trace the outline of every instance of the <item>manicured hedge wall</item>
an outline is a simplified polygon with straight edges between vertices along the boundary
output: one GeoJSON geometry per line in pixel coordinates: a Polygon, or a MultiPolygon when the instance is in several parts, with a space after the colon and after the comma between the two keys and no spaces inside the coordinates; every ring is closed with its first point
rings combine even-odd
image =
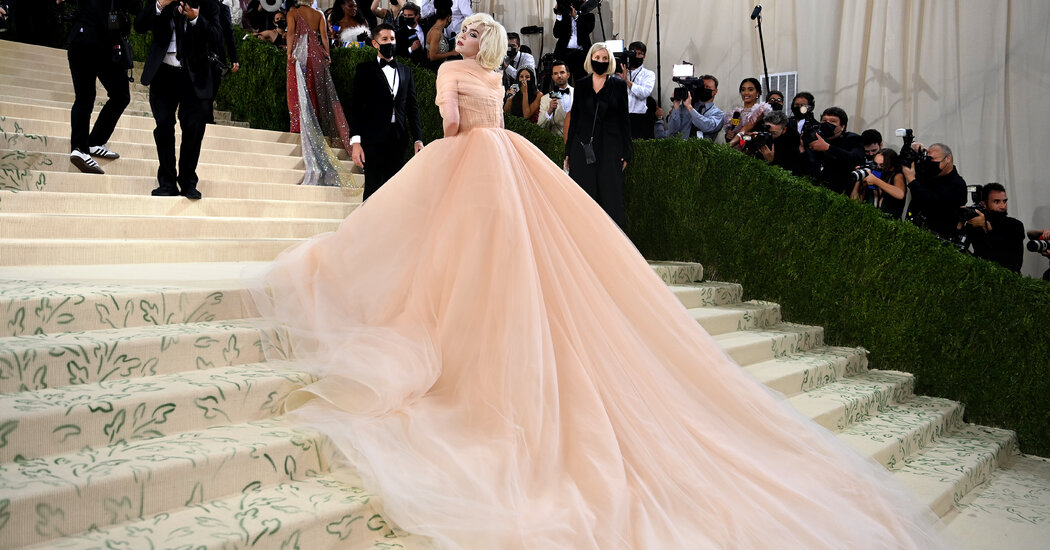
{"type": "Polygon", "coordinates": [[[987,261],[964,255],[910,224],[883,218],[876,210],[814,186],[721,145],[695,141],[636,141],[635,159],[627,177],[628,234],[647,258],[700,261],[712,279],[740,282],[750,296],[780,303],[788,320],[824,326],[828,344],[867,347],[873,368],[901,370],[916,374],[918,393],[958,400],[966,405],[967,421],[1016,430],[1024,451],[1050,457],[1050,284],[1016,274],[987,261]]]}
{"type": "MultiPolygon", "coordinates": [[[[919,393],[959,400],[966,405],[968,421],[1017,430],[1025,452],[1050,455],[1050,284],[1020,276],[992,264],[960,254],[912,225],[885,219],[873,209],[814,186],[721,145],[670,139],[635,142],[636,152],[627,174],[625,196],[629,219],[628,234],[646,257],[667,260],[700,261],[711,278],[742,283],[748,295],[780,303],[787,319],[824,326],[828,344],[861,345],[870,350],[871,367],[916,373],[919,393]]],[[[287,130],[284,52],[251,38],[240,43],[242,71],[225,79],[218,104],[254,127],[287,130]]],[[[426,142],[441,137],[440,115],[433,103],[435,76],[425,69],[414,69],[426,142]]],[[[352,80],[356,63],[374,57],[374,49],[334,51],[332,71],[339,95],[347,106],[353,101],[352,80]]],[[[564,150],[560,139],[516,117],[507,117],[507,128],[523,134],[559,164],[564,150]]]]}

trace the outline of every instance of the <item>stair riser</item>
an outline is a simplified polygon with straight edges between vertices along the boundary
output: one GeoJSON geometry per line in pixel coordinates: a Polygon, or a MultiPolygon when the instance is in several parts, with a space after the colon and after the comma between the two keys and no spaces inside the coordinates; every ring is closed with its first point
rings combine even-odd
{"type": "MultiPolygon", "coordinates": [[[[18,118],[35,119],[69,124],[70,116],[69,106],[64,107],[37,105],[29,102],[6,100],[0,100],[0,116],[18,118]]],[[[281,132],[266,130],[217,125],[209,125],[207,133],[215,137],[296,144],[300,144],[300,135],[288,132],[281,132]]],[[[125,114],[118,122],[117,127],[152,131],[156,125],[152,116],[142,116],[125,114]]]]}
{"type": "Polygon", "coordinates": [[[701,283],[696,285],[684,286],[672,286],[671,289],[674,294],[685,307],[689,309],[716,306],[720,306],[740,303],[742,295],[742,288],[738,285],[732,285],[721,283],[701,283]]]}
{"type": "Polygon", "coordinates": [[[0,298],[0,337],[86,331],[229,320],[253,317],[254,306],[247,291],[241,288],[185,289],[158,290],[147,288],[141,290],[113,288],[103,285],[55,284],[44,286],[37,282],[15,283],[2,285],[6,297],[0,298]]]}
{"type": "Polygon", "coordinates": [[[15,238],[34,239],[135,239],[194,239],[204,235],[219,235],[231,239],[253,239],[286,238],[307,239],[324,232],[333,231],[338,228],[340,221],[261,220],[242,219],[161,217],[149,218],[49,216],[45,215],[4,215],[0,209],[0,234],[15,238]]]}
{"type": "Polygon", "coordinates": [[[822,391],[818,390],[792,398],[791,403],[798,409],[819,424],[832,431],[839,431],[867,418],[878,414],[889,406],[902,403],[914,396],[914,378],[909,376],[897,376],[881,381],[877,379],[879,372],[872,372],[858,378],[845,380],[824,389],[833,391],[822,391]]]}
{"type": "Polygon", "coordinates": [[[798,333],[781,333],[758,336],[745,342],[720,343],[725,351],[740,365],[744,366],[770,360],[781,356],[803,352],[814,348],[823,345],[823,331],[818,327],[814,327],[809,331],[798,333]]]}
{"type": "Polygon", "coordinates": [[[346,203],[299,202],[281,201],[240,201],[206,197],[202,200],[189,200],[182,197],[153,197],[149,195],[151,188],[136,196],[111,196],[74,193],[66,194],[47,192],[24,191],[16,193],[0,191],[0,209],[6,213],[73,212],[83,215],[125,215],[223,217],[319,219],[328,220],[344,219],[360,204],[346,203]]]}
{"type": "MultiPolygon", "coordinates": [[[[260,183],[298,184],[302,181],[304,174],[303,170],[209,164],[202,159],[195,170],[200,180],[208,179],[222,181],[235,180],[252,181],[260,183]]],[[[96,160],[106,174],[145,177],[156,176],[159,166],[155,151],[152,159],[143,151],[138,152],[144,156],[140,158],[122,158],[114,160],[98,158],[96,160]]],[[[55,172],[65,172],[80,171],[70,163],[68,152],[45,152],[37,154],[44,156],[35,161],[38,171],[55,172]]],[[[0,148],[0,164],[7,160],[20,158],[19,151],[0,148]]],[[[26,154],[36,151],[27,150],[26,154]]]]}
{"type": "MultiPolygon", "coordinates": [[[[76,98],[71,82],[65,83],[36,81],[25,77],[17,76],[5,76],[3,82],[0,86],[0,95],[11,100],[19,99],[42,100],[62,102],[71,106],[76,98]]],[[[137,102],[149,105],[149,100],[148,94],[138,91],[129,91],[130,98],[133,103],[137,102]]],[[[107,96],[105,91],[96,89],[96,102],[103,102],[107,96]]]]}
{"type": "MultiPolygon", "coordinates": [[[[240,439],[235,432],[230,432],[227,441],[196,441],[192,438],[184,439],[174,455],[171,447],[156,443],[157,454],[154,460],[139,459],[137,469],[121,468],[119,463],[107,460],[104,449],[90,462],[80,454],[71,456],[71,460],[84,461],[79,485],[75,487],[62,480],[50,487],[40,482],[22,490],[0,489],[0,499],[11,496],[10,519],[0,531],[6,547],[16,548],[82,532],[90,528],[143,519],[151,515],[235,494],[256,484],[264,486],[300,478],[312,472],[322,472],[328,469],[328,459],[319,449],[327,445],[320,435],[305,440],[296,432],[273,429],[271,437],[261,442],[240,439]],[[273,437],[283,434],[285,438],[273,437]]],[[[42,459],[37,466],[46,480],[48,462],[42,459]]],[[[37,462],[31,461],[22,468],[33,468],[37,462]]],[[[151,441],[136,445],[150,446],[151,441]]]]}
{"type": "Polygon", "coordinates": [[[308,375],[275,367],[241,366],[217,369],[202,365],[202,370],[156,378],[129,378],[110,380],[99,385],[89,384],[0,396],[0,418],[18,418],[18,426],[6,433],[6,445],[0,446],[0,463],[12,462],[17,457],[36,458],[68,453],[85,448],[99,448],[204,429],[211,426],[235,424],[274,417],[278,413],[287,394],[313,381],[308,375]]]}
{"type": "Polygon", "coordinates": [[[94,331],[70,334],[24,337],[0,342],[0,394],[4,394],[121,379],[170,374],[195,369],[205,369],[264,362],[259,331],[248,323],[234,322],[163,326],[136,330],[130,333],[118,331],[94,331]]]}
{"type": "MultiPolygon", "coordinates": [[[[254,170],[262,169],[291,170],[301,173],[305,168],[305,164],[301,156],[283,155],[269,155],[249,153],[235,153],[225,150],[210,150],[202,145],[199,161],[202,165],[223,165],[241,170],[250,175],[254,170]]],[[[31,137],[11,136],[2,136],[9,137],[5,145],[6,149],[49,153],[50,156],[67,155],[72,149],[71,142],[68,137],[49,136],[46,142],[31,137]]],[[[113,166],[132,160],[147,162],[156,165],[157,151],[150,134],[149,139],[141,142],[126,142],[115,139],[109,140],[108,147],[122,156],[118,162],[104,162],[113,166]]],[[[258,181],[257,177],[241,177],[245,181],[258,181]]],[[[343,161],[348,170],[353,165],[351,161],[343,161]]],[[[102,163],[107,159],[95,159],[102,163]]]]}
{"type": "Polygon", "coordinates": [[[747,330],[766,328],[782,322],[779,306],[765,304],[749,304],[745,303],[731,309],[710,309],[700,308],[689,311],[693,316],[709,334],[715,335],[747,330]],[[747,307],[751,305],[755,307],[747,307]]]}
{"type": "MultiPolygon", "coordinates": [[[[879,416],[884,422],[893,422],[897,429],[893,434],[860,433],[853,427],[843,434],[844,439],[857,450],[891,469],[902,463],[906,458],[929,444],[935,439],[944,435],[962,425],[963,407],[960,403],[949,403],[942,400],[920,416],[910,413],[908,417],[899,417],[892,411],[883,411],[879,416]]],[[[911,401],[920,401],[920,397],[911,401]]]]}
{"type": "Polygon", "coordinates": [[[825,348],[811,353],[797,356],[786,356],[770,362],[751,365],[745,368],[765,385],[789,397],[816,389],[846,377],[862,373],[867,370],[867,358],[864,353],[852,348],[825,348]]]}
{"type": "MultiPolygon", "coordinates": [[[[256,201],[360,202],[360,191],[346,191],[340,188],[315,186],[291,186],[284,184],[266,184],[232,181],[200,181],[197,188],[207,199],[232,199],[256,201]]],[[[77,193],[111,195],[147,195],[157,184],[154,176],[144,177],[103,175],[75,173],[49,172],[45,173],[41,172],[42,181],[32,180],[31,187],[36,188],[39,182],[42,191],[64,193],[77,193]]],[[[7,211],[1,205],[0,212],[7,211]]]]}
{"type": "Polygon", "coordinates": [[[291,245],[307,240],[271,241],[227,241],[217,242],[205,240],[196,241],[174,240],[161,243],[157,241],[110,241],[102,242],[87,240],[70,244],[68,241],[28,240],[0,240],[0,245],[6,248],[4,257],[0,261],[0,266],[125,264],[134,263],[169,263],[234,261],[245,262],[271,261],[291,245]]]}

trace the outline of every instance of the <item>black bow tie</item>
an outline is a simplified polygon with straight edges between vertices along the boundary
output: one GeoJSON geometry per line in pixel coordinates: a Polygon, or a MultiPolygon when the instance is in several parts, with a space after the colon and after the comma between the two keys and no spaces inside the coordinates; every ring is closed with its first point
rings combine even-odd
{"type": "Polygon", "coordinates": [[[381,69],[388,66],[396,69],[397,66],[396,61],[392,60],[388,61],[384,59],[380,59],[379,61],[380,67],[381,69]]]}

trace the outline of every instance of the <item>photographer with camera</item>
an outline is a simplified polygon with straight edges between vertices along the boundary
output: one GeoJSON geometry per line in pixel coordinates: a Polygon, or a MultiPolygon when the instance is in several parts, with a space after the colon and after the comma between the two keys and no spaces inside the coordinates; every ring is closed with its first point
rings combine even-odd
{"type": "Polygon", "coordinates": [[[118,121],[131,100],[128,73],[132,66],[131,50],[128,40],[131,30],[130,15],[136,13],[141,5],[139,0],[69,0],[77,5],[76,18],[69,33],[67,55],[75,96],[70,115],[71,129],[71,145],[70,162],[83,173],[104,174],[103,168],[91,157],[116,159],[120,156],[106,147],[118,121]],[[107,91],[107,100],[91,129],[90,121],[96,96],[96,78],[107,91]]]}
{"type": "Polygon", "coordinates": [[[863,147],[859,135],[846,131],[848,117],[844,110],[838,107],[831,107],[823,111],[819,126],[812,124],[804,125],[800,135],[803,143],[812,153],[818,180],[824,186],[837,193],[848,194],[853,187],[854,180],[850,173],[857,167],[864,163],[863,147]]]}
{"type": "MultiPolygon", "coordinates": [[[[554,52],[556,58],[566,61],[574,82],[578,82],[589,75],[584,69],[584,63],[586,55],[592,44],[590,35],[594,29],[596,20],[595,15],[588,10],[580,13],[585,4],[592,4],[581,0],[556,0],[554,9],[555,19],[552,32],[557,41],[554,52]]],[[[601,2],[594,2],[595,7],[601,2]]]]}
{"type": "Polygon", "coordinates": [[[213,94],[213,76],[209,53],[221,47],[222,41],[216,0],[158,0],[146,2],[135,21],[135,29],[140,35],[152,31],[152,40],[141,77],[142,84],[149,86],[149,101],[157,127],[153,131],[159,158],[158,187],[150,193],[154,196],[183,196],[190,199],[201,199],[201,194],[197,189],[198,177],[196,171],[206,127],[205,120],[211,109],[213,94]],[[176,171],[175,140],[176,111],[183,135],[176,171]]]}
{"type": "Polygon", "coordinates": [[[807,176],[811,174],[807,155],[802,153],[800,137],[784,111],[773,111],[764,116],[762,125],[764,128],[756,132],[750,132],[744,136],[745,144],[745,151],[769,164],[782,167],[797,176],[807,176]]]}
{"type": "Polygon", "coordinates": [[[534,57],[529,53],[521,52],[520,37],[518,33],[507,32],[508,44],[508,49],[507,56],[504,62],[504,75],[512,79],[516,79],[520,69],[527,67],[536,72],[536,65],[534,57]]]}
{"type": "Polygon", "coordinates": [[[652,139],[654,135],[654,126],[647,112],[646,100],[651,95],[656,83],[656,74],[643,66],[647,49],[644,43],[637,41],[630,44],[627,51],[623,53],[624,62],[619,63],[617,69],[617,76],[627,84],[628,90],[628,107],[632,130],[633,139],[652,139]]]}
{"type": "MultiPolygon", "coordinates": [[[[1039,253],[1045,257],[1050,258],[1050,228],[1042,230],[1031,230],[1026,233],[1030,241],[1027,244],[1027,251],[1039,253]]],[[[1042,280],[1046,281],[1050,281],[1050,269],[1047,269],[1042,276],[1042,280]]]]}
{"type": "Polygon", "coordinates": [[[569,72],[567,64],[563,61],[555,60],[552,65],[550,81],[553,85],[553,89],[541,97],[538,120],[539,126],[555,135],[564,138],[564,129],[567,116],[571,109],[575,89],[569,85],[569,72]]]}
{"type": "Polygon", "coordinates": [[[793,99],[791,109],[791,116],[788,121],[794,125],[798,134],[802,134],[804,125],[808,122],[814,120],[815,98],[811,93],[803,91],[796,94],[793,99]]]}
{"type": "Polygon", "coordinates": [[[672,109],[666,124],[666,130],[661,131],[657,122],[656,137],[678,136],[682,139],[694,137],[715,141],[723,125],[724,114],[714,103],[714,99],[718,92],[718,79],[711,75],[704,75],[698,78],[685,77],[675,80],[683,85],[672,92],[672,109]]]}
{"type": "Polygon", "coordinates": [[[954,166],[954,157],[950,148],[942,143],[936,143],[925,149],[918,142],[912,147],[906,138],[906,146],[902,149],[901,160],[902,171],[912,196],[908,211],[908,219],[917,225],[948,239],[952,239],[958,232],[959,209],[965,205],[967,196],[965,182],[954,166]]]}
{"type": "Polygon", "coordinates": [[[1007,215],[1008,196],[1003,185],[992,182],[981,187],[981,199],[977,208],[969,209],[963,216],[969,218],[964,229],[975,256],[997,263],[1010,270],[1019,273],[1023,263],[1025,232],[1022,222],[1007,215]]]}
{"type": "Polygon", "coordinates": [[[905,180],[900,168],[899,156],[897,152],[888,148],[883,148],[875,154],[873,158],[852,173],[856,181],[851,196],[854,200],[872,205],[897,220],[902,219],[904,202],[907,190],[905,180]]]}

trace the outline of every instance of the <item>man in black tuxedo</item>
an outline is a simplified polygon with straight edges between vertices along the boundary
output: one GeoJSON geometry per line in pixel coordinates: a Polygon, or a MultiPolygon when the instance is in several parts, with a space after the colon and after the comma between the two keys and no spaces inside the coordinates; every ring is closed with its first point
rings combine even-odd
{"type": "Polygon", "coordinates": [[[360,63],[357,67],[354,82],[355,93],[352,105],[352,115],[349,125],[351,136],[351,155],[355,164],[364,169],[365,177],[364,199],[368,198],[398,171],[405,163],[407,139],[410,132],[414,140],[414,153],[422,151],[422,126],[418,108],[413,76],[410,69],[393,61],[396,46],[394,29],[388,24],[380,24],[374,29],[372,44],[378,51],[377,61],[360,63]]]}
{"type": "Polygon", "coordinates": [[[401,17],[404,23],[395,31],[396,49],[396,55],[403,57],[407,57],[414,63],[421,66],[427,62],[425,31],[422,24],[420,7],[416,4],[409,2],[402,7],[401,17]]]}
{"type": "Polygon", "coordinates": [[[128,75],[131,59],[128,43],[124,38],[130,33],[130,16],[139,12],[140,0],[70,0],[77,4],[76,19],[70,30],[67,55],[75,96],[71,111],[71,163],[82,172],[102,174],[103,170],[92,157],[115,159],[120,156],[106,147],[120,117],[130,101],[128,75]],[[108,97],[92,128],[90,122],[96,96],[96,79],[104,86],[108,97]],[[109,16],[111,7],[115,9],[114,29],[110,27],[109,16]]]}
{"type": "Polygon", "coordinates": [[[566,61],[575,81],[579,81],[588,76],[583,67],[586,55],[592,44],[591,34],[594,29],[596,20],[594,13],[578,14],[577,9],[583,2],[576,0],[557,0],[554,10],[556,18],[552,31],[557,40],[554,52],[555,58],[566,61]]]}
{"type": "Polygon", "coordinates": [[[150,193],[155,196],[182,196],[197,200],[202,196],[196,188],[198,181],[196,170],[203,138],[214,92],[213,75],[208,53],[222,47],[217,4],[215,0],[148,0],[135,21],[135,30],[141,34],[152,31],[153,38],[141,78],[142,84],[150,86],[150,103],[156,123],[154,134],[160,164],[157,175],[158,187],[150,193]],[[182,143],[176,172],[174,130],[177,109],[182,135],[182,143]]]}
{"type": "MultiPolygon", "coordinates": [[[[233,34],[231,9],[224,3],[218,2],[220,31],[223,45],[212,52],[212,56],[220,63],[212,63],[213,74],[213,98],[217,97],[218,90],[225,75],[223,67],[230,72],[237,72],[239,68],[239,59],[236,41],[233,34]]],[[[208,123],[214,124],[214,108],[209,111],[208,123]]]]}

